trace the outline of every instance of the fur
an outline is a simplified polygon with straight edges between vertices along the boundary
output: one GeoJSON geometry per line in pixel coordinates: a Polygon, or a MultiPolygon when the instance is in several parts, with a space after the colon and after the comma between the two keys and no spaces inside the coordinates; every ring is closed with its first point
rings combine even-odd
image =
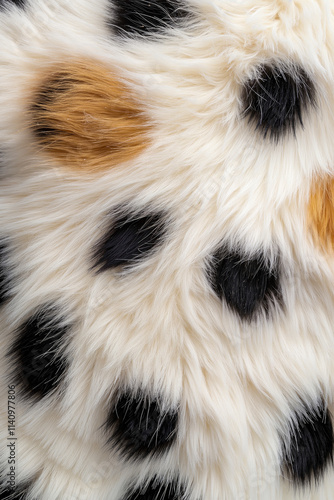
{"type": "Polygon", "coordinates": [[[33,96],[30,111],[30,127],[43,151],[49,154],[62,165],[78,168],[84,171],[100,171],[125,162],[136,157],[149,143],[148,135],[149,123],[140,104],[136,102],[123,82],[107,68],[100,67],[94,62],[81,60],[81,61],[59,64],[39,85],[33,96]]]}
{"type": "Polygon", "coordinates": [[[124,497],[124,500],[154,500],[158,498],[162,500],[177,500],[182,497],[185,498],[182,493],[182,489],[178,488],[175,483],[171,482],[163,484],[155,479],[153,479],[146,488],[140,491],[137,490],[130,493],[124,497]]]}
{"type": "Polygon", "coordinates": [[[149,215],[135,215],[130,213],[121,216],[112,221],[110,226],[96,247],[93,258],[94,263],[94,267],[98,268],[99,272],[123,266],[134,265],[137,261],[148,257],[157,246],[162,243],[164,220],[162,214],[153,213],[149,215]]]}
{"type": "Polygon", "coordinates": [[[6,264],[6,247],[4,243],[1,243],[1,239],[0,241],[0,305],[4,302],[7,296],[9,283],[8,282],[8,272],[6,264]]]}
{"type": "Polygon", "coordinates": [[[144,394],[140,394],[132,395],[130,391],[125,391],[118,396],[116,403],[114,403],[108,415],[106,423],[106,429],[111,435],[109,441],[115,446],[119,448],[128,459],[132,459],[136,457],[144,457],[157,452],[161,453],[166,451],[175,440],[176,436],[178,415],[176,410],[163,411],[158,397],[149,397],[144,394]]]}
{"type": "Polygon", "coordinates": [[[334,178],[331,174],[327,176],[315,179],[312,184],[310,196],[308,204],[308,223],[315,242],[324,252],[333,252],[334,248],[334,178]]]}
{"type": "Polygon", "coordinates": [[[24,8],[26,2],[24,1],[26,0],[0,0],[0,9],[4,8],[8,8],[7,9],[11,7],[11,5],[14,5],[20,8],[24,8]]]}
{"type": "MultiPolygon", "coordinates": [[[[8,386],[15,383],[16,360],[7,355],[21,327],[45,303],[55,304],[70,330],[61,338],[58,353],[67,359],[66,377],[60,387],[43,398],[28,398],[16,387],[17,486],[30,484],[26,500],[120,500],[136,491],[145,498],[145,489],[156,477],[162,486],[178,480],[190,500],[333,500],[334,473],[320,421],[307,427],[315,459],[301,487],[298,474],[288,477],[281,470],[291,437],[292,422],[322,401],[328,415],[333,413],[334,379],[334,264],[333,255],[315,241],[308,211],[310,195],[318,179],[334,176],[334,5],[330,0],[188,0],[184,7],[195,16],[190,23],[176,23],[154,36],[120,36],[110,27],[117,3],[105,0],[28,0],[23,10],[11,4],[0,12],[0,232],[10,243],[5,263],[12,272],[8,296],[0,310],[0,468],[6,489],[8,420],[8,386]],[[177,434],[169,452],[126,460],[108,438],[105,425],[116,396],[124,390],[159,397],[164,411],[178,408],[177,434]],[[207,273],[216,251],[223,245],[233,255],[240,254],[245,261],[263,256],[264,276],[279,261],[280,300],[271,301],[271,315],[256,314],[247,322],[215,293],[207,273]],[[126,206],[139,218],[151,214],[164,214],[163,242],[124,273],[121,265],[97,273],[92,260],[97,244],[104,241],[114,208],[126,206]],[[263,67],[280,68],[282,78],[270,82],[283,105],[278,122],[272,115],[273,101],[265,104],[268,132],[256,127],[262,109],[260,101],[251,124],[245,115],[244,84],[255,80],[263,67]],[[309,100],[307,88],[291,110],[284,99],[295,95],[299,67],[313,84],[315,106],[309,100]],[[319,469],[317,459],[325,448],[327,460],[319,469]],[[269,140],[278,124],[280,140],[269,140]],[[85,113],[96,116],[96,122],[85,121],[85,113]],[[306,479],[317,469],[317,482],[306,479]],[[65,87],[56,79],[65,74],[65,87]]],[[[139,252],[136,230],[130,231],[130,243],[139,252]]],[[[320,228],[327,223],[320,208],[320,228]]],[[[261,297],[262,285],[250,295],[261,297]]]]}
{"type": "Polygon", "coordinates": [[[209,272],[209,278],[211,279],[213,288],[218,297],[225,300],[232,310],[239,314],[242,319],[250,319],[261,310],[267,313],[270,311],[271,303],[276,301],[281,303],[281,297],[279,273],[277,264],[274,264],[272,269],[267,265],[263,256],[255,256],[247,259],[237,252],[229,252],[226,248],[222,247],[215,253],[212,266],[209,272]]]}
{"type": "Polygon", "coordinates": [[[62,318],[58,319],[59,313],[54,305],[50,304],[43,304],[19,328],[12,346],[8,353],[10,359],[10,363],[15,367],[15,374],[12,378],[18,386],[22,386],[24,396],[42,398],[47,396],[57,388],[67,372],[67,361],[65,357],[61,355],[61,350],[70,332],[70,328],[62,318]]]}
{"type": "Polygon", "coordinates": [[[295,133],[297,124],[303,126],[302,114],[307,110],[310,104],[315,105],[315,89],[312,81],[302,68],[295,68],[283,69],[278,66],[268,64],[259,67],[257,76],[253,79],[249,80],[245,83],[243,99],[244,103],[244,116],[249,118],[249,122],[255,122],[257,128],[261,130],[265,138],[268,135],[277,140],[288,131],[295,133]]]}
{"type": "Polygon", "coordinates": [[[324,470],[328,467],[333,466],[333,450],[334,438],[333,431],[332,416],[328,410],[324,408],[323,402],[314,406],[316,407],[307,408],[304,412],[294,416],[290,433],[289,448],[284,450],[283,473],[293,482],[298,485],[309,486],[313,480],[316,484],[322,479],[324,470]]]}
{"type": "Polygon", "coordinates": [[[15,492],[13,495],[13,493],[10,489],[10,488],[0,490],[1,499],[4,500],[26,500],[29,492],[29,485],[25,484],[17,487],[15,492]]]}
{"type": "Polygon", "coordinates": [[[127,0],[126,2],[122,0],[111,1],[111,17],[109,24],[113,32],[122,37],[143,36],[150,36],[160,34],[165,31],[186,20],[190,17],[190,13],[185,7],[185,3],[181,0],[127,0]]]}

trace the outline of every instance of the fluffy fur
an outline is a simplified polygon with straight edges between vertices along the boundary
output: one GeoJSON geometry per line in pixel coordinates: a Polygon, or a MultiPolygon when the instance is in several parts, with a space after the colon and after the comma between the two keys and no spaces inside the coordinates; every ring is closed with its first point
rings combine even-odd
{"type": "Polygon", "coordinates": [[[15,339],[8,353],[10,364],[15,367],[14,373],[11,377],[18,386],[22,386],[23,392],[23,396],[42,398],[47,396],[58,388],[66,373],[67,365],[67,360],[61,353],[64,345],[70,333],[70,327],[64,319],[58,318],[59,314],[57,307],[51,304],[43,304],[40,308],[31,315],[20,327],[14,337],[15,339]]]}
{"type": "Polygon", "coordinates": [[[1,243],[1,239],[0,241],[0,306],[5,300],[7,295],[9,283],[8,282],[8,270],[6,264],[6,247],[4,243],[1,243]]]}
{"type": "Polygon", "coordinates": [[[178,488],[175,483],[168,482],[164,484],[159,482],[156,478],[149,483],[147,487],[141,490],[136,490],[127,494],[124,498],[124,500],[154,500],[160,498],[163,500],[177,500],[183,496],[182,489],[178,488]]]}
{"type": "Polygon", "coordinates": [[[185,3],[181,0],[129,0],[125,2],[122,0],[110,1],[111,7],[110,18],[109,24],[113,32],[122,37],[130,37],[134,35],[147,36],[156,35],[185,21],[190,16],[190,12],[185,9],[185,3]]]}
{"type": "Polygon", "coordinates": [[[308,206],[308,223],[316,244],[326,252],[333,252],[334,246],[334,178],[331,174],[321,178],[316,178],[311,187],[311,191],[308,206]]]}
{"type": "Polygon", "coordinates": [[[147,258],[158,245],[162,243],[164,232],[164,219],[163,214],[155,213],[148,215],[136,215],[129,213],[124,216],[124,207],[121,216],[117,217],[112,217],[112,221],[102,239],[96,246],[93,257],[94,266],[100,272],[115,268],[133,265],[139,260],[147,258]]]}
{"type": "MultiPolygon", "coordinates": [[[[194,500],[333,500],[334,474],[330,456],[316,483],[292,479],[281,471],[285,457],[282,442],[300,458],[290,432],[296,417],[323,400],[327,422],[333,413],[334,361],[334,255],[314,242],[307,209],[314,180],[334,175],[334,6],[330,0],[187,0],[187,8],[194,16],[191,23],[175,23],[155,36],[121,37],[110,28],[111,14],[118,4],[104,0],[28,0],[22,10],[9,1],[0,13],[0,232],[10,243],[5,263],[12,271],[9,296],[0,308],[0,468],[5,489],[8,470],[8,386],[14,384],[13,371],[18,364],[7,355],[21,326],[45,304],[55,304],[71,330],[58,349],[68,362],[62,388],[32,402],[16,387],[17,490],[29,483],[26,500],[120,500],[136,491],[145,498],[145,488],[157,477],[160,484],[184,484],[181,496],[194,500]],[[220,245],[250,261],[260,254],[272,270],[279,254],[281,301],[273,300],[271,315],[257,314],[247,322],[215,293],[206,271],[220,245]],[[104,427],[117,395],[128,392],[161,398],[161,414],[178,409],[177,431],[173,445],[160,454],[151,451],[137,460],[123,458],[104,427]],[[290,73],[300,67],[312,82],[316,106],[300,104],[303,127],[299,122],[298,107],[283,109],[289,125],[275,142],[245,118],[244,89],[267,65],[290,73]],[[114,266],[98,274],[91,263],[97,243],[104,240],[111,209],[129,205],[135,215],[164,214],[164,240],[148,256],[131,263],[131,273],[114,266]],[[83,120],[87,113],[97,117],[97,123],[83,120]],[[67,77],[59,89],[59,74],[67,77]]],[[[323,425],[307,427],[315,458],[323,452],[323,425]]],[[[285,96],[296,95],[297,73],[277,81],[285,96]]],[[[138,433],[138,418],[134,418],[134,430],[138,433]]]]}
{"type": "Polygon", "coordinates": [[[8,8],[12,5],[14,5],[18,7],[23,8],[25,4],[25,0],[0,0],[0,9],[3,8],[8,8]]]}
{"type": "Polygon", "coordinates": [[[313,83],[310,78],[302,68],[290,68],[284,69],[277,66],[267,64],[259,67],[255,78],[249,80],[245,83],[243,99],[244,103],[244,116],[248,118],[250,123],[254,122],[257,128],[261,130],[265,138],[268,135],[277,140],[287,132],[291,132],[295,133],[296,125],[303,125],[302,114],[307,110],[309,106],[315,104],[315,91],[313,83]]]}
{"type": "Polygon", "coordinates": [[[322,401],[313,407],[304,409],[301,413],[294,415],[291,426],[289,443],[288,447],[284,446],[283,473],[293,482],[298,485],[310,486],[313,481],[317,484],[321,479],[326,468],[333,465],[333,450],[334,438],[333,431],[332,416],[324,406],[322,401]]]}
{"type": "Polygon", "coordinates": [[[14,495],[10,488],[2,489],[0,489],[0,493],[2,500],[26,500],[29,493],[29,485],[24,484],[19,487],[17,487],[15,492],[14,495]]]}
{"type": "Polygon", "coordinates": [[[128,390],[119,395],[116,402],[112,406],[106,422],[106,428],[107,432],[110,436],[109,440],[113,446],[119,448],[123,454],[129,459],[144,457],[153,453],[163,453],[166,449],[172,445],[176,438],[178,415],[176,410],[163,411],[158,397],[150,397],[149,395],[139,394],[134,395],[128,390]]]}
{"type": "Polygon", "coordinates": [[[246,258],[236,251],[232,252],[226,248],[222,247],[215,253],[209,274],[209,279],[211,280],[213,288],[219,298],[224,299],[229,306],[243,319],[252,319],[256,313],[263,311],[269,313],[272,302],[281,302],[281,295],[278,265],[274,263],[271,268],[265,261],[265,257],[260,255],[256,255],[251,258],[246,258]]]}
{"type": "Polygon", "coordinates": [[[136,102],[131,93],[115,73],[91,61],[82,61],[63,63],[56,67],[42,80],[33,96],[30,111],[30,127],[43,151],[49,154],[63,166],[78,168],[84,171],[102,171],[137,157],[149,143],[148,133],[149,123],[140,104],[136,102]]]}

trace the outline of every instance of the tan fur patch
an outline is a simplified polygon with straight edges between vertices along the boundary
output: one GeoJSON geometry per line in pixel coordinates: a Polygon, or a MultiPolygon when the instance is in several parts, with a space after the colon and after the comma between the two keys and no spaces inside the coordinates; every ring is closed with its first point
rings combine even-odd
{"type": "Polygon", "coordinates": [[[318,245],[324,250],[333,252],[334,248],[334,177],[330,176],[323,178],[319,178],[315,180],[312,186],[308,206],[308,219],[311,231],[317,245],[318,245]]]}
{"type": "Polygon", "coordinates": [[[30,127],[40,146],[62,165],[90,172],[104,171],[136,157],[149,145],[148,133],[150,124],[141,105],[136,100],[131,91],[114,72],[92,61],[78,61],[59,64],[48,73],[33,94],[33,99],[30,109],[29,117],[30,127]]]}

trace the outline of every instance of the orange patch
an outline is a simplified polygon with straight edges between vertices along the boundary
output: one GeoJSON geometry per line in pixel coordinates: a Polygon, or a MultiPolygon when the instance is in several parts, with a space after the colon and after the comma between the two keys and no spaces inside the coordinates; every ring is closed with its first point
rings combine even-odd
{"type": "Polygon", "coordinates": [[[308,219],[311,231],[316,242],[323,250],[330,251],[334,251],[334,177],[330,176],[323,178],[318,178],[312,185],[308,207],[308,219]]]}
{"type": "Polygon", "coordinates": [[[141,105],[136,100],[131,91],[114,72],[92,61],[77,61],[59,64],[48,73],[34,93],[29,115],[30,127],[40,146],[56,160],[63,165],[89,172],[94,172],[106,170],[136,157],[149,145],[148,135],[150,124],[141,105]]]}

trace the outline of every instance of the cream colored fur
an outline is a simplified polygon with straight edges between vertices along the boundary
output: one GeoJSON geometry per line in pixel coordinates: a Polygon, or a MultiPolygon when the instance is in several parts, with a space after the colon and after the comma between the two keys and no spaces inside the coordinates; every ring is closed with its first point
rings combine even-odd
{"type": "Polygon", "coordinates": [[[281,474],[279,433],[287,434],[287,421],[302,401],[313,402],[321,391],[332,409],[334,381],[334,258],[322,254],[314,245],[306,229],[307,198],[312,176],[321,172],[334,172],[334,4],[329,0],[190,0],[199,17],[189,30],[177,30],[161,42],[136,41],[119,44],[105,28],[106,0],[31,0],[25,13],[16,9],[0,14],[0,145],[4,157],[0,183],[0,232],[11,237],[10,261],[16,274],[13,298],[1,309],[0,364],[1,444],[7,440],[6,414],[8,358],[4,358],[15,328],[45,299],[59,301],[76,325],[66,348],[71,362],[67,390],[62,397],[30,405],[17,401],[19,481],[35,478],[31,500],[120,500],[129,481],[138,480],[138,484],[156,472],[170,478],[177,472],[188,485],[192,500],[333,500],[334,474],[331,470],[316,488],[298,493],[281,474]],[[27,126],[27,105],[33,84],[47,67],[72,56],[93,58],[107,67],[116,67],[152,117],[151,145],[134,161],[91,176],[58,167],[42,150],[35,152],[27,126]],[[146,459],[131,466],[106,447],[102,429],[110,398],[120,383],[164,392],[171,406],[180,403],[180,431],[176,445],[163,459],[146,459]],[[317,89],[317,109],[311,109],[302,127],[277,146],[265,140],[240,115],[240,87],[261,61],[299,62],[312,77],[317,89]],[[273,256],[279,247],[283,269],[284,313],[276,311],[271,319],[245,324],[216,299],[205,275],[206,259],[223,240],[251,255],[261,247],[273,256]],[[89,270],[91,249],[103,233],[103,219],[112,207],[127,201],[139,212],[149,207],[169,213],[169,235],[161,250],[120,281],[112,271],[96,276],[89,270]]]}

